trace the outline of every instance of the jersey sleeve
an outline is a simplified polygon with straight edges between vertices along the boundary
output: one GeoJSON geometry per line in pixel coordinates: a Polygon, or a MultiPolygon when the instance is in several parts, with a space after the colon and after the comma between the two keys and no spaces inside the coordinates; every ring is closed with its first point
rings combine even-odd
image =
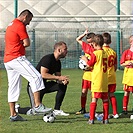
{"type": "Polygon", "coordinates": [[[86,46],[90,44],[87,44],[87,43],[83,41],[82,44],[82,49],[86,54],[87,49],[89,49],[89,46],[86,46]]]}
{"type": "Polygon", "coordinates": [[[120,60],[120,64],[123,64],[125,62],[125,58],[126,52],[125,50],[122,55],[120,60]]]}
{"type": "Polygon", "coordinates": [[[117,55],[116,55],[114,64],[117,65],[117,55]]]}
{"type": "Polygon", "coordinates": [[[90,54],[94,51],[93,47],[88,43],[84,42],[82,42],[82,49],[85,53],[90,54]]]}
{"type": "Polygon", "coordinates": [[[88,60],[87,64],[90,66],[94,66],[94,65],[96,61],[96,57],[94,53],[92,53],[91,56],[90,60],[88,60]]]}
{"type": "Polygon", "coordinates": [[[87,50],[86,46],[89,45],[87,43],[83,41],[82,44],[82,49],[86,54],[86,48],[87,50]]]}
{"type": "Polygon", "coordinates": [[[41,66],[46,68],[49,69],[51,65],[50,58],[49,60],[48,56],[44,56],[41,61],[41,66]]]}
{"type": "Polygon", "coordinates": [[[26,28],[27,27],[23,24],[22,24],[18,27],[18,31],[17,29],[18,33],[19,36],[21,41],[22,40],[28,38],[29,38],[26,28]]]}
{"type": "Polygon", "coordinates": [[[114,61],[114,65],[117,65],[117,56],[115,51],[113,49],[114,61]]]}

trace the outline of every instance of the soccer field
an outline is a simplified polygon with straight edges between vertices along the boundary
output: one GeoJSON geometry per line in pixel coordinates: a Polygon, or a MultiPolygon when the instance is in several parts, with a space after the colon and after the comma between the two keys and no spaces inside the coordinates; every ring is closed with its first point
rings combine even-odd
{"type": "MultiPolygon", "coordinates": [[[[47,123],[42,120],[42,116],[30,116],[22,115],[25,119],[26,117],[28,121],[24,122],[10,122],[9,119],[9,109],[7,101],[7,78],[6,73],[4,70],[0,70],[1,79],[0,94],[0,133],[52,133],[88,133],[133,133],[133,122],[129,118],[131,113],[127,115],[123,115],[118,119],[109,119],[110,124],[104,125],[95,119],[95,125],[88,125],[87,123],[87,119],[82,116],[84,115],[75,115],[75,112],[79,110],[80,108],[81,83],[83,71],[79,69],[71,69],[67,70],[63,69],[62,73],[70,76],[70,84],[68,85],[68,89],[64,100],[61,109],[66,112],[70,113],[70,116],[64,117],[66,116],[58,116],[55,121],[54,123],[47,123]]],[[[20,97],[18,102],[22,107],[29,106],[29,99],[26,90],[27,81],[24,78],[22,81],[22,88],[20,97]]],[[[54,107],[54,103],[56,91],[55,93],[47,94],[44,96],[43,103],[48,107],[54,107]]],[[[122,82],[121,84],[123,71],[117,71],[117,91],[122,91],[122,82]]],[[[133,96],[130,95],[128,110],[131,112],[132,108],[133,108],[133,96]]],[[[97,112],[101,112],[102,110],[102,104],[100,99],[99,99],[97,107],[97,112]]],[[[87,106],[87,111],[89,111],[90,97],[90,92],[88,93],[87,106]]],[[[118,101],[118,103],[120,102],[122,101],[118,101]]]]}

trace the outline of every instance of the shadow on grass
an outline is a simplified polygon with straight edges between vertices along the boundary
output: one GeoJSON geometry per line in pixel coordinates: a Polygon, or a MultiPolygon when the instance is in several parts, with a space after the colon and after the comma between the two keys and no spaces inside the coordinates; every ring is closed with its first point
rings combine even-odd
{"type": "MultiPolygon", "coordinates": [[[[87,122],[88,120],[88,118],[84,118],[84,115],[83,114],[77,115],[76,116],[75,112],[69,112],[70,115],[68,116],[56,116],[55,123],[70,123],[83,122],[87,122]]],[[[118,119],[110,118],[109,120],[109,124],[113,124],[115,123],[119,124],[126,123],[131,123],[133,122],[129,119],[131,114],[132,114],[132,111],[128,111],[128,114],[127,115],[123,114],[120,114],[120,117],[118,119]],[[128,118],[126,122],[122,120],[124,118],[128,118]]],[[[37,116],[26,116],[29,122],[30,121],[35,121],[33,120],[42,121],[43,119],[43,115],[37,115],[39,116],[35,115],[37,116]]],[[[95,123],[98,124],[102,124],[102,122],[98,121],[95,119],[95,123]]],[[[103,112],[99,112],[97,113],[101,113],[103,112]]]]}

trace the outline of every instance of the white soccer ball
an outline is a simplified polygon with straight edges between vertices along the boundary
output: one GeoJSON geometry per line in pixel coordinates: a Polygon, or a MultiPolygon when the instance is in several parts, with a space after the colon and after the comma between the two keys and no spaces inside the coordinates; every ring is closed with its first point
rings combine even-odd
{"type": "Polygon", "coordinates": [[[84,60],[80,59],[79,62],[79,68],[83,70],[86,70],[88,68],[86,62],[84,60]]]}
{"type": "Polygon", "coordinates": [[[52,123],[55,121],[55,115],[52,113],[48,113],[50,114],[45,114],[43,117],[43,119],[45,122],[52,123]]]}

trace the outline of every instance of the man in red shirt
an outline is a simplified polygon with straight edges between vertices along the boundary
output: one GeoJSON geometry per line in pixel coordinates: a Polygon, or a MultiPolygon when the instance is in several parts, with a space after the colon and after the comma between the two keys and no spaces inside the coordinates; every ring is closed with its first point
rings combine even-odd
{"type": "Polygon", "coordinates": [[[40,74],[27,59],[25,56],[25,47],[31,46],[30,45],[30,40],[26,30],[26,25],[30,25],[29,24],[32,19],[33,15],[29,10],[25,10],[21,12],[20,15],[9,24],[6,30],[5,39],[5,44],[4,63],[7,72],[8,80],[8,99],[10,110],[10,121],[24,121],[27,119],[24,119],[19,115],[16,113],[15,108],[15,102],[18,101],[19,95],[20,95],[21,85],[21,76],[22,76],[29,81],[34,97],[35,107],[32,109],[34,109],[34,113],[46,113],[52,110],[51,108],[46,108],[40,101],[40,90],[44,89],[45,87],[43,81],[43,80],[40,74]]]}

